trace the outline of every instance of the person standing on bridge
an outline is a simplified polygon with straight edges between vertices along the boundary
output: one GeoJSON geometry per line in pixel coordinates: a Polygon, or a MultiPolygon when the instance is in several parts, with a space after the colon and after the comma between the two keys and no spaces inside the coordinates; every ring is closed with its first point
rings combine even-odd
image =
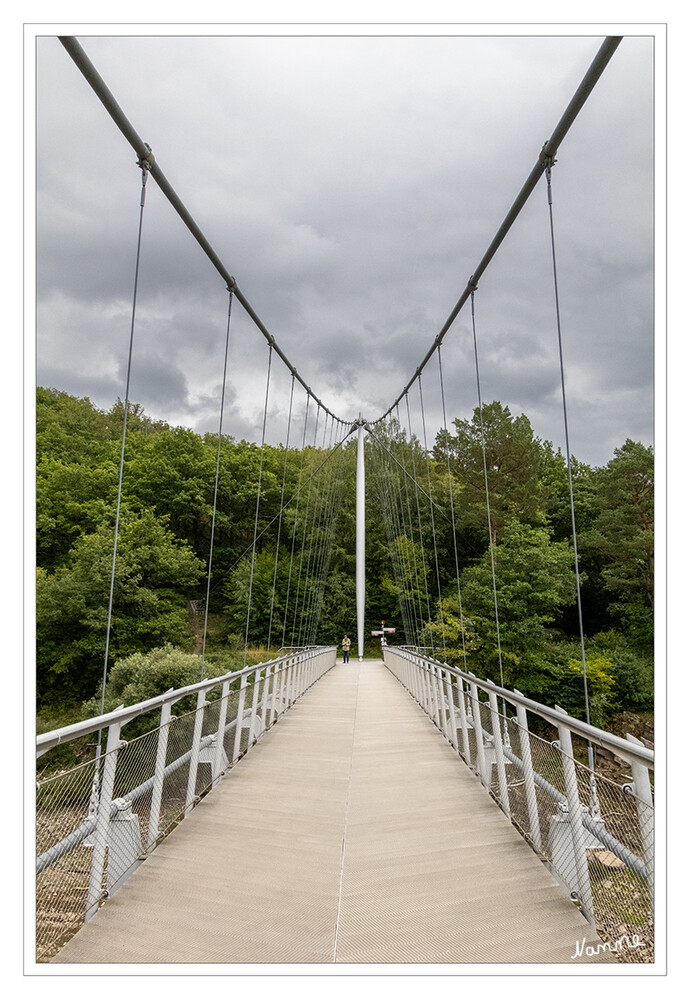
{"type": "Polygon", "coordinates": [[[346,635],[342,638],[343,659],[343,663],[348,663],[351,644],[350,638],[346,635]]]}

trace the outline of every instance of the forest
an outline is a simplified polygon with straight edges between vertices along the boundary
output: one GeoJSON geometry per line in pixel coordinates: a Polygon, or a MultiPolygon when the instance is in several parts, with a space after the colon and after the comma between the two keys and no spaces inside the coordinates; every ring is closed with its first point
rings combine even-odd
{"type": "MultiPolygon", "coordinates": [[[[277,654],[282,646],[339,643],[344,633],[355,636],[355,434],[341,446],[286,448],[206,435],[150,419],[138,405],[129,405],[109,651],[109,702],[144,698],[198,678],[203,647],[203,675],[212,676],[277,654]],[[212,533],[212,569],[205,640],[204,614],[212,533]],[[220,471],[214,515],[216,463],[220,471]]],[[[534,698],[584,716],[583,675],[567,463],[560,451],[533,433],[529,419],[493,400],[468,419],[456,419],[437,434],[428,452],[393,421],[367,439],[367,550],[366,635],[384,619],[397,630],[390,642],[422,644],[450,663],[499,682],[499,640],[504,684],[534,698]],[[487,490],[491,515],[491,536],[488,529],[487,490]],[[483,423],[487,477],[480,430],[483,423]]],[[[119,400],[109,412],[59,390],[37,388],[37,584],[37,696],[39,709],[49,717],[95,709],[103,671],[124,408],[119,400]]],[[[654,449],[628,438],[602,468],[571,461],[591,721],[602,726],[624,711],[644,715],[653,710],[654,544],[653,519],[654,449]]],[[[376,655],[374,638],[366,648],[376,655]]]]}

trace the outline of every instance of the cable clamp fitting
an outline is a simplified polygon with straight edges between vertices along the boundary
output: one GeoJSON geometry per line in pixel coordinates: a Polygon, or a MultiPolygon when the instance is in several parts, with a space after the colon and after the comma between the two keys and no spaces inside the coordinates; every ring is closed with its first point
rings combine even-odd
{"type": "Polygon", "coordinates": [[[145,142],[144,144],[147,151],[146,155],[141,157],[137,160],[137,164],[143,171],[150,171],[155,161],[155,158],[152,150],[149,144],[145,142]]]}
{"type": "Polygon", "coordinates": [[[467,286],[471,293],[475,293],[478,288],[478,283],[472,274],[468,280],[468,284],[467,286]]]}
{"type": "Polygon", "coordinates": [[[557,162],[555,155],[546,153],[545,151],[548,144],[548,140],[547,140],[541,150],[539,156],[539,160],[548,170],[557,162]]]}

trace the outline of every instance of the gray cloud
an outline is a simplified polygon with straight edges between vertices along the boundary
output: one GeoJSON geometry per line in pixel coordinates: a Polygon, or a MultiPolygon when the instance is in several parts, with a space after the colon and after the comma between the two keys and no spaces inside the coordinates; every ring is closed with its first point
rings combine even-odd
{"type": "MultiPolygon", "coordinates": [[[[601,42],[597,37],[251,37],[92,37],[82,43],[140,135],[151,143],[160,165],[263,320],[314,391],[343,418],[379,416],[413,374],[477,264],[601,42]]],[[[627,436],[651,441],[653,373],[652,173],[653,145],[652,39],[626,37],[559,151],[553,179],[559,282],[573,449],[584,460],[604,463],[627,436]]],[[[128,343],[140,178],[133,154],[55,37],[37,40],[38,382],[89,396],[104,408],[123,395],[122,366],[128,343]]],[[[227,305],[223,283],[153,183],[147,192],[134,355],[133,396],[153,416],[209,432],[217,430],[227,305]]],[[[538,435],[559,442],[562,434],[546,197],[541,185],[482,280],[476,299],[483,395],[528,413],[538,435]]],[[[235,302],[232,315],[226,432],[257,439],[261,431],[267,346],[235,302]]],[[[477,402],[469,311],[463,310],[442,348],[448,418],[468,416],[477,402]]],[[[274,366],[268,439],[284,439],[290,377],[274,366]]],[[[423,375],[428,430],[442,425],[436,362],[423,375]]]]}

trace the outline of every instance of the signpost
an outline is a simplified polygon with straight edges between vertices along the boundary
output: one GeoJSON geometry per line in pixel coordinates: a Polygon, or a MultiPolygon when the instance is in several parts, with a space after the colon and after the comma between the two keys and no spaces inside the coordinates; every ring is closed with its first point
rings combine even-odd
{"type": "Polygon", "coordinates": [[[396,629],[392,627],[385,627],[385,620],[382,620],[380,630],[375,630],[371,632],[371,636],[381,636],[381,644],[382,648],[386,644],[385,635],[388,633],[395,633],[396,629]]]}

